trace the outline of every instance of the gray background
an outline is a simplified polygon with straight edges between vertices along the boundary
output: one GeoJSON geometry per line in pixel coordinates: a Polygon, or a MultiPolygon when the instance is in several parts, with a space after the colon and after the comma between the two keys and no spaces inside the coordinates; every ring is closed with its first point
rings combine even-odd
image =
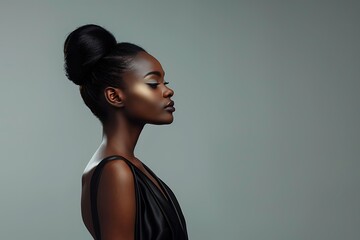
{"type": "Polygon", "coordinates": [[[160,60],[166,72],[167,80],[175,91],[176,112],[173,124],[164,126],[146,125],[136,148],[136,155],[155,171],[174,191],[180,201],[187,223],[191,240],[244,239],[249,240],[360,239],[360,109],[360,46],[360,1],[165,1],[61,1],[2,1],[0,5],[0,75],[0,122],[1,163],[0,174],[0,239],[91,239],[81,220],[80,209],[80,177],[85,166],[101,140],[101,126],[82,102],[77,87],[64,77],[62,47],[67,34],[78,26],[88,23],[100,24],[113,32],[119,41],[129,41],[139,44],[160,60]]]}

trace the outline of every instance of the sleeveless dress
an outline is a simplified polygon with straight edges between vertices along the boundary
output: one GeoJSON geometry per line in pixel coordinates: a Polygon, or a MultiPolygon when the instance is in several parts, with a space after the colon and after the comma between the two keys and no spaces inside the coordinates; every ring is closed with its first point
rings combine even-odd
{"type": "Polygon", "coordinates": [[[143,164],[145,168],[149,173],[159,184],[165,194],[166,194],[167,200],[164,195],[154,183],[139,169],[128,160],[121,156],[115,155],[104,158],[96,167],[91,178],[91,187],[90,192],[91,210],[94,230],[96,236],[96,240],[101,240],[101,231],[99,223],[97,207],[97,194],[99,181],[103,167],[107,162],[115,160],[124,160],[128,165],[133,173],[135,190],[136,206],[135,229],[135,240],[188,240],[186,225],[184,217],[178,202],[172,190],[160,179],[144,164],[143,164]]]}

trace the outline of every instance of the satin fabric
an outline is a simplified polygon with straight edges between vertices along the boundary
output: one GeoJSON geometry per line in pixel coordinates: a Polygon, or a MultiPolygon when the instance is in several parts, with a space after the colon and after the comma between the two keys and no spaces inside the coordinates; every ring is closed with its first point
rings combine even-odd
{"type": "Polygon", "coordinates": [[[101,233],[98,216],[97,207],[97,191],[102,169],[107,162],[114,160],[124,160],[129,166],[132,171],[134,177],[136,204],[135,235],[135,240],[188,240],[186,225],[184,217],[178,202],[172,190],[144,164],[143,164],[145,168],[159,184],[167,198],[163,194],[153,182],[140,170],[128,160],[121,156],[111,156],[102,160],[95,169],[91,181],[91,207],[93,224],[96,236],[96,240],[101,240],[101,233]]]}

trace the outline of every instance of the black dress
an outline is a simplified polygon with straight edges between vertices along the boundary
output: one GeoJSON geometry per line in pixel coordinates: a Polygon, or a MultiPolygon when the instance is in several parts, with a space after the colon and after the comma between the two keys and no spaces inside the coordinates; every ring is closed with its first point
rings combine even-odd
{"type": "Polygon", "coordinates": [[[99,181],[102,169],[107,162],[114,160],[124,160],[129,166],[133,174],[134,178],[136,205],[135,232],[135,240],[188,240],[186,225],[185,220],[178,202],[174,194],[168,186],[160,179],[144,164],[143,164],[145,168],[159,184],[166,195],[167,199],[154,183],[139,169],[128,160],[121,156],[114,155],[107,157],[101,161],[95,169],[91,179],[91,207],[94,230],[96,236],[96,240],[101,240],[100,229],[97,208],[97,193],[99,181]]]}

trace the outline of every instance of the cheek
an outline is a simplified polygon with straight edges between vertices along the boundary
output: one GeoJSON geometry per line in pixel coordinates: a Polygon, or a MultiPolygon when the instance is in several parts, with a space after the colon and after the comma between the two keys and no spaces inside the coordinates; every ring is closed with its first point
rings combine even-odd
{"type": "Polygon", "coordinates": [[[147,86],[143,84],[137,84],[139,85],[135,85],[132,93],[133,93],[134,96],[137,96],[137,98],[142,99],[146,102],[146,101],[151,102],[155,101],[155,96],[152,90],[147,86]]]}
{"type": "Polygon", "coordinates": [[[143,111],[139,114],[144,113],[146,113],[153,110],[157,109],[157,110],[161,109],[161,105],[159,97],[159,93],[155,90],[157,89],[152,89],[148,86],[144,84],[138,84],[133,87],[129,101],[129,107],[132,110],[139,111],[143,111]]]}

